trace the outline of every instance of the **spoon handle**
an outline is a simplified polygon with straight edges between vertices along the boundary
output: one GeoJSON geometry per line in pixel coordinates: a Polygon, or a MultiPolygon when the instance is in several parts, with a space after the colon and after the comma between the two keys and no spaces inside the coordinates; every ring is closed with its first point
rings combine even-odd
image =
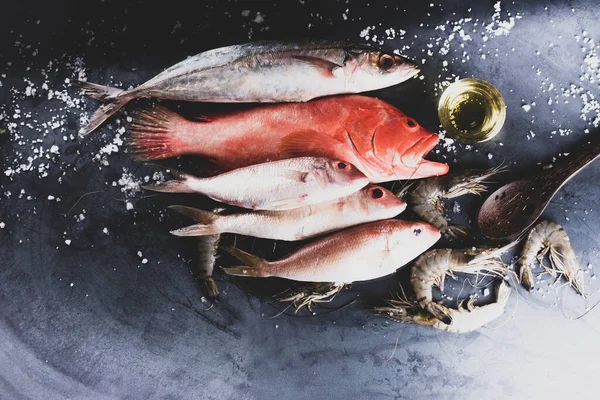
{"type": "Polygon", "coordinates": [[[572,177],[583,168],[600,156],[600,132],[594,132],[594,137],[582,146],[581,150],[578,150],[556,163],[551,169],[545,170],[537,174],[535,180],[539,182],[541,191],[545,193],[549,192],[553,193],[561,187],[572,177]]]}

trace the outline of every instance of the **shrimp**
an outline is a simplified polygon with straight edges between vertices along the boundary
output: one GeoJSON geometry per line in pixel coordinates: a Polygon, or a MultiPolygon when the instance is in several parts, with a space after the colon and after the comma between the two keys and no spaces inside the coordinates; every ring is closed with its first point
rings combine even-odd
{"type": "Polygon", "coordinates": [[[332,301],[342,290],[350,285],[342,283],[315,282],[303,285],[293,290],[286,290],[284,295],[276,297],[276,300],[280,302],[291,302],[295,307],[295,314],[303,307],[306,306],[309,311],[312,311],[311,306],[316,303],[327,303],[332,301]]]}
{"type": "Polygon", "coordinates": [[[432,290],[435,284],[442,292],[444,289],[444,282],[446,274],[453,276],[453,272],[459,272],[471,274],[477,274],[482,271],[495,275],[502,276],[509,270],[499,257],[516,244],[518,240],[499,248],[474,248],[462,249],[433,249],[421,255],[415,263],[412,269],[410,279],[418,304],[443,323],[448,324],[452,323],[452,314],[447,307],[433,301],[432,290]]]}
{"type": "Polygon", "coordinates": [[[442,198],[455,198],[469,193],[479,195],[487,190],[485,183],[488,178],[505,170],[501,166],[488,170],[466,170],[459,174],[452,174],[430,178],[420,181],[410,195],[410,203],[413,211],[422,219],[440,229],[441,233],[455,237],[459,235],[466,235],[466,230],[462,227],[454,225],[450,225],[445,217],[445,208],[442,198]]]}
{"type": "Polygon", "coordinates": [[[521,253],[521,258],[518,263],[520,268],[519,277],[523,286],[530,291],[533,289],[533,274],[531,269],[531,265],[536,258],[544,269],[554,277],[556,278],[557,274],[562,274],[573,288],[581,295],[585,296],[583,274],[572,246],[569,237],[561,226],[551,221],[541,221],[531,230],[523,247],[521,253]],[[544,256],[548,251],[551,268],[544,266],[541,261],[544,256]]]}
{"type": "Polygon", "coordinates": [[[473,305],[473,299],[468,300],[466,309],[460,307],[456,310],[452,309],[447,310],[452,319],[451,323],[447,324],[420,308],[417,302],[408,300],[404,297],[398,296],[398,299],[388,300],[389,306],[376,308],[375,311],[384,315],[393,320],[403,323],[413,323],[426,326],[431,326],[438,329],[454,333],[468,333],[480,328],[485,325],[498,318],[503,314],[511,292],[510,288],[503,279],[496,286],[496,302],[478,307],[473,305]]]}

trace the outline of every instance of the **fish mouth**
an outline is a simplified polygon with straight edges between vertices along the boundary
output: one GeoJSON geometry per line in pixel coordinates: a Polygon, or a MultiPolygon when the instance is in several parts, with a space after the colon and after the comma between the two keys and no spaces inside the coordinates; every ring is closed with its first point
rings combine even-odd
{"type": "Polygon", "coordinates": [[[416,179],[434,176],[443,175],[447,173],[450,167],[447,164],[429,161],[423,158],[438,144],[439,136],[431,134],[430,136],[418,140],[414,145],[409,148],[401,158],[402,164],[410,169],[414,170],[411,176],[411,179],[416,179]]]}

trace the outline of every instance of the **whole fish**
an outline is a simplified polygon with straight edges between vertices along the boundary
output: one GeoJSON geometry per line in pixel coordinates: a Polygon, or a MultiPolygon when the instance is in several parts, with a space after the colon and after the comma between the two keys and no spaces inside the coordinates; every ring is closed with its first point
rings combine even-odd
{"type": "Polygon", "coordinates": [[[419,70],[413,62],[399,55],[385,52],[368,46],[326,41],[314,41],[304,43],[257,42],[214,49],[186,59],[139,86],[128,90],[123,90],[85,82],[79,82],[85,93],[105,103],[94,114],[87,125],[80,130],[80,135],[84,136],[93,131],[114,113],[132,99],[153,97],[181,101],[241,103],[256,102],[301,102],[328,95],[369,91],[391,86],[402,82],[417,74],[419,70]]]}
{"type": "Polygon", "coordinates": [[[162,192],[189,193],[199,193],[221,202],[232,205],[255,210],[286,210],[327,201],[345,196],[355,192],[368,184],[368,179],[350,163],[323,158],[301,157],[260,164],[242,168],[209,178],[200,178],[170,169],[176,179],[161,184],[144,187],[145,189],[162,192]]]}
{"type": "Polygon", "coordinates": [[[183,206],[172,206],[168,207],[201,222],[197,224],[170,232],[177,236],[197,236],[218,234],[227,232],[262,238],[293,241],[300,240],[335,231],[363,223],[392,218],[404,211],[407,205],[392,193],[382,187],[369,185],[357,192],[345,197],[326,202],[285,211],[261,211],[240,213],[224,215],[183,206]]]}
{"type": "Polygon", "coordinates": [[[155,107],[139,112],[130,126],[131,133],[129,141],[130,151],[140,160],[162,159],[185,154],[199,155],[212,162],[218,169],[229,170],[268,161],[298,156],[319,156],[344,160],[354,165],[374,183],[403,179],[415,179],[446,174],[448,165],[424,160],[424,156],[435,147],[440,137],[420,126],[416,121],[388,103],[371,97],[356,95],[325,97],[306,103],[267,105],[220,115],[204,117],[203,122],[193,122],[162,106],[155,107]]]}
{"type": "Polygon", "coordinates": [[[385,220],[362,225],[330,235],[304,246],[281,260],[270,262],[232,247],[221,247],[225,250],[242,261],[246,265],[222,269],[228,274],[238,276],[263,277],[279,277],[299,281],[349,283],[374,279],[391,274],[429,248],[441,237],[438,229],[426,223],[400,220],[385,220]]]}

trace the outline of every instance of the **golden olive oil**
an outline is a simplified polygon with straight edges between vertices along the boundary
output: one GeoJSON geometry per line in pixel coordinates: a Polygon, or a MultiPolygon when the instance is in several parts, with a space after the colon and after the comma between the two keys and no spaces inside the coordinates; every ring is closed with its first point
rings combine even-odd
{"type": "Polygon", "coordinates": [[[469,78],[456,81],[443,92],[438,107],[438,114],[442,125],[446,132],[462,143],[474,143],[486,141],[495,136],[501,129],[506,117],[506,107],[502,97],[496,88],[487,82],[477,79],[469,78]]]}

